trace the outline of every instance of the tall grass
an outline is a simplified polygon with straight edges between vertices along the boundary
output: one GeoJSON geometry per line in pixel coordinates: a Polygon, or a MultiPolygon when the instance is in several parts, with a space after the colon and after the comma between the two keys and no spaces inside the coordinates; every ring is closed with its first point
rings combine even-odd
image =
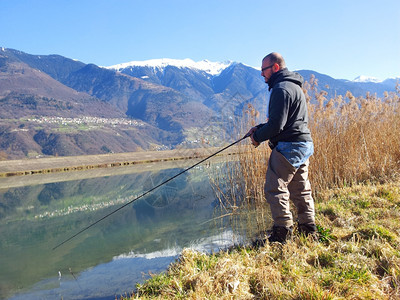
{"type": "MultiPolygon", "coordinates": [[[[214,188],[215,194],[220,203],[218,212],[223,217],[219,219],[223,227],[226,227],[226,222],[231,222],[229,224],[238,237],[254,236],[268,228],[271,221],[269,209],[264,198],[264,186],[269,156],[271,151],[267,144],[261,144],[255,151],[253,146],[246,144],[240,144],[239,149],[239,155],[226,162],[225,166],[211,169],[214,173],[210,175],[211,186],[214,188]]],[[[244,122],[236,129],[239,131],[238,136],[244,134],[260,120],[259,114],[252,105],[248,105],[244,112],[244,122]]]]}
{"type": "Polygon", "coordinates": [[[400,165],[400,89],[398,84],[396,88],[396,92],[386,93],[383,98],[379,98],[375,95],[368,94],[364,97],[354,97],[350,92],[327,100],[325,91],[317,91],[316,79],[312,76],[310,82],[305,84],[305,91],[309,102],[310,127],[315,146],[315,152],[310,161],[310,177],[316,193],[324,189],[332,187],[340,187],[368,181],[379,182],[390,180],[399,175],[400,165]]]}

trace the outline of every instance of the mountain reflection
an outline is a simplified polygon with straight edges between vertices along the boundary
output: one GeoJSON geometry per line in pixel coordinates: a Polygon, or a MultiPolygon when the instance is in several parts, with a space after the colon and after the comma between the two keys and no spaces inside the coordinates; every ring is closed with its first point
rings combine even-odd
{"type": "MultiPolygon", "coordinates": [[[[57,277],[59,273],[67,274],[71,268],[78,277],[81,271],[112,261],[116,257],[128,253],[155,253],[171,249],[179,249],[196,244],[199,240],[218,235],[221,231],[211,222],[204,222],[214,217],[214,198],[207,174],[201,166],[183,174],[109,217],[55,250],[50,250],[57,244],[114,210],[183,170],[179,168],[140,172],[110,176],[37,184],[7,188],[0,188],[0,250],[0,298],[4,298],[30,288],[34,284],[57,277]]],[[[126,290],[131,290],[134,286],[131,281],[126,290]]]]}

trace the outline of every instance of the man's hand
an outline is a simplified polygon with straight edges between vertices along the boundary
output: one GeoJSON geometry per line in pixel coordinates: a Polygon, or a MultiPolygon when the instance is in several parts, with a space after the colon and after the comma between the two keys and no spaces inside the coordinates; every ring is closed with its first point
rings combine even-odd
{"type": "Polygon", "coordinates": [[[261,144],[260,143],[254,140],[254,134],[257,129],[259,128],[256,127],[252,127],[254,128],[251,128],[247,134],[246,135],[246,136],[250,136],[252,144],[256,147],[257,147],[261,144]]]}

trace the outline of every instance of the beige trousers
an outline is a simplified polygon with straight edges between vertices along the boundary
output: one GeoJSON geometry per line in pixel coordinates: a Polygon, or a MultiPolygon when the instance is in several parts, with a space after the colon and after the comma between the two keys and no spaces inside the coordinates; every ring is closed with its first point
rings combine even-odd
{"type": "Polygon", "coordinates": [[[297,169],[290,164],[284,156],[275,149],[273,149],[269,159],[268,168],[266,175],[265,192],[266,199],[270,206],[272,217],[275,225],[289,227],[293,225],[293,217],[290,209],[289,198],[293,202],[297,209],[299,224],[315,223],[315,216],[314,201],[312,197],[311,185],[308,179],[308,171],[309,159],[297,169]]]}

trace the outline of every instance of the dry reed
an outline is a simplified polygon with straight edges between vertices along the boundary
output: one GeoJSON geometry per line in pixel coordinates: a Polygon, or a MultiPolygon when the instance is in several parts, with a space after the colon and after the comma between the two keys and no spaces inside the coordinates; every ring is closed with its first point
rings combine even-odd
{"type": "Polygon", "coordinates": [[[355,97],[348,91],[344,97],[340,95],[329,100],[325,98],[326,92],[315,92],[315,78],[311,78],[311,85],[307,84],[308,89],[306,93],[308,97],[310,120],[309,124],[312,134],[316,150],[310,161],[310,178],[316,192],[332,187],[339,187],[367,181],[374,182],[382,182],[396,178],[399,174],[400,161],[400,90],[397,84],[396,92],[386,93],[383,98],[368,94],[364,97],[355,97]]]}
{"type": "MultiPolygon", "coordinates": [[[[269,209],[264,198],[264,184],[270,150],[266,144],[262,144],[255,150],[249,144],[241,144],[239,147],[239,155],[226,162],[225,165],[219,168],[211,169],[214,173],[210,175],[211,186],[213,187],[216,197],[219,201],[219,209],[218,214],[225,217],[222,219],[218,219],[221,223],[221,227],[226,227],[227,221],[235,234],[236,242],[242,242],[242,238],[250,236],[256,236],[260,233],[265,231],[270,225],[269,209]]],[[[244,111],[244,122],[236,129],[240,132],[238,135],[248,131],[251,127],[255,126],[260,118],[258,113],[250,103],[244,111]]]]}

